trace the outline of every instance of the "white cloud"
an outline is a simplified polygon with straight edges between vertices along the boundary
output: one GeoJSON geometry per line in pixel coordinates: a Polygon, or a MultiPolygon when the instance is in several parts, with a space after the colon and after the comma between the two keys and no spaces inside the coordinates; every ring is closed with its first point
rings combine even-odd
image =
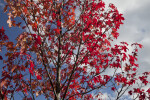
{"type": "Polygon", "coordinates": [[[149,54],[150,48],[150,44],[149,46],[150,40],[150,13],[149,9],[150,9],[149,3],[150,5],[150,0],[103,0],[108,2],[107,3],[107,4],[111,2],[111,3],[115,4],[121,13],[123,13],[123,14],[125,18],[124,24],[121,26],[119,31],[120,35],[118,39],[117,41],[116,39],[116,43],[119,43],[121,41],[125,41],[129,43],[137,42],[142,44],[144,47],[144,48],[140,50],[139,55],[139,59],[138,63],[140,64],[140,71],[150,71],[150,52],[149,54]]]}
{"type": "Polygon", "coordinates": [[[101,99],[104,100],[108,100],[108,94],[107,93],[103,93],[105,94],[101,95],[101,99]]]}
{"type": "MultiPolygon", "coordinates": [[[[123,13],[123,14],[125,18],[124,24],[121,26],[119,31],[120,35],[118,39],[114,42],[117,43],[118,43],[122,41],[125,41],[129,43],[137,42],[142,44],[144,47],[143,49],[139,50],[139,55],[138,59],[139,59],[137,63],[139,63],[140,64],[138,72],[141,73],[147,71],[149,71],[150,73],[150,52],[149,54],[150,48],[150,10],[149,12],[150,6],[150,0],[103,0],[105,1],[103,2],[107,1],[107,5],[108,3],[112,3],[115,4],[120,12],[123,13]]],[[[145,89],[149,88],[149,86],[143,88],[145,88],[145,89]]],[[[124,96],[128,96],[127,92],[124,96]]],[[[112,72],[111,70],[110,72],[112,72]]]]}
{"type": "Polygon", "coordinates": [[[102,93],[104,94],[100,94],[99,96],[94,98],[96,100],[100,100],[98,99],[103,100],[115,100],[115,97],[112,97],[112,95],[107,93],[102,93]]]}
{"type": "Polygon", "coordinates": [[[150,0],[104,0],[105,3],[106,1],[107,6],[110,2],[111,3],[115,4],[118,9],[121,13],[127,13],[129,11],[135,10],[146,4],[149,4],[150,2],[150,0]]]}

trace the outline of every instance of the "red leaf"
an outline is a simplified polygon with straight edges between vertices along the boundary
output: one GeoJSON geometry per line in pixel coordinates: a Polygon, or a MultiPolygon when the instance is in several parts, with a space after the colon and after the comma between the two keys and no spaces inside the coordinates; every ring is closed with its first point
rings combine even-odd
{"type": "Polygon", "coordinates": [[[124,50],[124,52],[128,52],[127,51],[128,48],[126,46],[122,46],[122,50],[124,50]]]}
{"type": "Polygon", "coordinates": [[[52,14],[53,19],[57,16],[55,15],[57,14],[53,13],[52,14]]]}
{"type": "Polygon", "coordinates": [[[61,27],[61,23],[58,19],[56,22],[57,22],[57,26],[60,27],[61,27]]]}
{"type": "Polygon", "coordinates": [[[25,29],[26,27],[27,26],[23,26],[22,29],[25,29]]]}
{"type": "Polygon", "coordinates": [[[133,71],[136,71],[138,69],[134,68],[133,67],[133,71]]]}
{"type": "Polygon", "coordinates": [[[30,66],[29,71],[33,76],[34,72],[33,74],[34,69],[34,65],[32,61],[30,61],[30,66]]]}
{"type": "Polygon", "coordinates": [[[27,10],[28,11],[26,6],[23,11],[26,15],[27,14],[27,10]]]}
{"type": "Polygon", "coordinates": [[[30,68],[29,67],[29,71],[33,77],[33,73],[34,74],[32,69],[30,68]]]}
{"type": "Polygon", "coordinates": [[[4,31],[5,31],[3,27],[2,28],[1,30],[0,28],[0,33],[3,33],[4,35],[4,31]]]}
{"type": "Polygon", "coordinates": [[[149,92],[147,93],[150,94],[150,88],[145,92],[149,92]]]}
{"type": "Polygon", "coordinates": [[[58,28],[53,30],[56,32],[56,34],[60,34],[60,29],[58,28]]]}
{"type": "Polygon", "coordinates": [[[138,44],[140,49],[141,47],[142,49],[143,45],[139,44],[138,44]]]}
{"type": "Polygon", "coordinates": [[[0,60],[3,60],[3,58],[0,54],[0,60]]]}
{"type": "Polygon", "coordinates": [[[36,76],[38,80],[42,80],[41,76],[38,75],[36,76]]]}
{"type": "Polygon", "coordinates": [[[117,89],[114,87],[112,87],[111,90],[115,91],[117,89]]]}
{"type": "Polygon", "coordinates": [[[37,41],[37,42],[40,46],[41,44],[41,38],[38,34],[37,41]]]}
{"type": "Polygon", "coordinates": [[[27,91],[26,87],[25,89],[24,87],[24,93],[28,94],[27,91]]]}
{"type": "Polygon", "coordinates": [[[130,94],[128,95],[132,95],[132,91],[127,92],[130,94]]]}
{"type": "Polygon", "coordinates": [[[97,83],[98,81],[96,77],[93,78],[94,83],[97,83]]]}
{"type": "Polygon", "coordinates": [[[31,60],[30,62],[30,68],[33,68],[34,66],[33,62],[31,60]]]}
{"type": "Polygon", "coordinates": [[[5,87],[5,85],[7,81],[5,80],[4,80],[0,82],[0,87],[1,89],[4,85],[5,87]]]}

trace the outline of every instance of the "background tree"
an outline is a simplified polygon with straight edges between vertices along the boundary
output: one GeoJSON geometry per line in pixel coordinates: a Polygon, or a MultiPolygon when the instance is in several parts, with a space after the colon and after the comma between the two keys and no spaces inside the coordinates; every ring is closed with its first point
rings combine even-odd
{"type": "Polygon", "coordinates": [[[138,98],[142,100],[149,98],[150,89],[143,90],[143,86],[148,85],[147,75],[149,75],[149,72],[144,72],[141,76],[137,74],[138,63],[136,65],[138,47],[142,48],[142,44],[134,43],[130,46],[134,47],[130,53],[126,42],[122,42],[118,45],[112,46],[111,42],[119,36],[118,30],[124,19],[113,4],[110,4],[107,10],[105,8],[105,3],[101,0],[27,0],[6,0],[6,5],[3,11],[8,12],[8,18],[7,22],[10,27],[21,27],[24,31],[17,38],[17,43],[10,42],[5,34],[3,28],[0,30],[1,48],[8,49],[4,57],[0,56],[0,58],[4,63],[2,73],[0,89],[1,91],[0,95],[1,99],[16,99],[19,95],[23,99],[32,99],[34,100],[39,97],[56,100],[81,99],[89,100],[98,98],[100,99],[104,91],[107,92],[111,90],[116,100],[119,100],[128,90],[130,95],[133,95],[133,99],[138,98]],[[24,22],[17,22],[15,18],[20,18],[24,22]]]}

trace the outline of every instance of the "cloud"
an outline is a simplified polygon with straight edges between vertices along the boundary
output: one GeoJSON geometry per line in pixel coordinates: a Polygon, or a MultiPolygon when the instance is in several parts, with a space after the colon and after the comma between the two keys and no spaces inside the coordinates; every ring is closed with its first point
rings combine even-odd
{"type": "Polygon", "coordinates": [[[104,100],[108,100],[109,98],[108,99],[108,94],[107,93],[103,93],[105,94],[101,95],[101,99],[104,100]]]}
{"type": "Polygon", "coordinates": [[[141,5],[136,9],[129,11],[125,15],[126,20],[124,26],[121,27],[120,32],[120,36],[119,41],[124,40],[130,42],[137,42],[141,43],[144,47],[141,51],[140,49],[139,55],[139,59],[138,63],[139,62],[141,66],[140,70],[147,71],[149,70],[150,72],[150,67],[149,69],[150,63],[150,52],[149,54],[150,48],[149,44],[150,42],[150,12],[147,10],[150,9],[150,7],[146,1],[145,4],[141,5]],[[144,65],[144,69],[143,67],[144,65]]]}
{"type": "Polygon", "coordinates": [[[115,4],[115,5],[121,13],[126,13],[133,10],[133,11],[137,9],[146,4],[149,4],[150,2],[150,0],[108,0],[104,0],[104,3],[106,1],[107,6],[110,2],[111,3],[115,4]]]}
{"type": "Polygon", "coordinates": [[[98,97],[94,97],[95,100],[100,100],[98,99],[103,100],[115,100],[115,96],[114,98],[112,95],[105,92],[105,93],[100,94],[98,97]]]}
{"type": "MultiPolygon", "coordinates": [[[[110,2],[116,5],[119,11],[124,14],[125,19],[124,24],[121,26],[119,31],[120,35],[116,41],[114,42],[117,43],[118,43],[122,41],[125,41],[129,43],[137,42],[142,44],[144,47],[144,48],[139,50],[138,59],[137,63],[139,64],[138,74],[139,72],[140,74],[146,71],[149,71],[150,73],[150,52],[149,54],[150,48],[150,13],[149,9],[150,9],[149,3],[150,5],[150,0],[104,0],[108,2],[105,4],[109,4],[110,2]]],[[[149,88],[149,86],[143,88],[145,88],[145,89],[149,88]]],[[[123,96],[127,96],[128,95],[127,93],[123,96]]],[[[113,71],[108,71],[111,72],[113,71]]]]}
{"type": "Polygon", "coordinates": [[[120,28],[119,32],[120,34],[119,38],[114,42],[117,43],[118,43],[122,41],[125,41],[129,43],[137,42],[142,44],[145,47],[139,51],[138,63],[140,64],[140,69],[139,67],[140,72],[143,71],[150,71],[150,52],[149,54],[150,48],[149,44],[150,42],[150,13],[149,9],[150,9],[149,3],[150,5],[150,0],[110,0],[105,0],[108,2],[105,4],[109,4],[110,2],[116,5],[119,11],[124,14],[125,19],[124,23],[120,28]]]}

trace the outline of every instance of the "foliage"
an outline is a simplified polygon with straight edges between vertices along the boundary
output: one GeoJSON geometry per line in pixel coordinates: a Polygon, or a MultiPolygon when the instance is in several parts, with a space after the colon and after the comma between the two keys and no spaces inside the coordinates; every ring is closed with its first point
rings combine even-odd
{"type": "Polygon", "coordinates": [[[102,0],[28,0],[6,0],[6,5],[3,12],[8,12],[8,18],[7,22],[10,27],[21,27],[24,31],[17,38],[17,43],[11,42],[5,34],[4,28],[0,29],[0,49],[5,48],[7,51],[4,57],[0,56],[0,59],[3,60],[4,66],[2,69],[2,74],[0,88],[1,92],[0,95],[1,99],[12,99],[20,95],[25,100],[32,99],[34,100],[41,96],[48,99],[63,100],[80,99],[89,100],[98,98],[100,99],[103,93],[111,90],[116,100],[120,99],[128,90],[129,95],[133,95],[133,99],[139,98],[141,100],[149,99],[150,89],[143,89],[143,87],[149,84],[147,79],[150,72],[146,72],[141,75],[138,75],[137,70],[140,66],[136,63],[137,59],[138,48],[142,48],[142,44],[134,43],[130,46],[134,47],[130,52],[128,48],[129,46],[126,42],[122,42],[118,45],[112,46],[111,42],[119,36],[118,30],[121,24],[123,24],[124,17],[118,11],[116,7],[111,3],[106,11],[105,4],[102,0]],[[16,18],[21,18],[23,22],[17,23],[16,18]]]}

